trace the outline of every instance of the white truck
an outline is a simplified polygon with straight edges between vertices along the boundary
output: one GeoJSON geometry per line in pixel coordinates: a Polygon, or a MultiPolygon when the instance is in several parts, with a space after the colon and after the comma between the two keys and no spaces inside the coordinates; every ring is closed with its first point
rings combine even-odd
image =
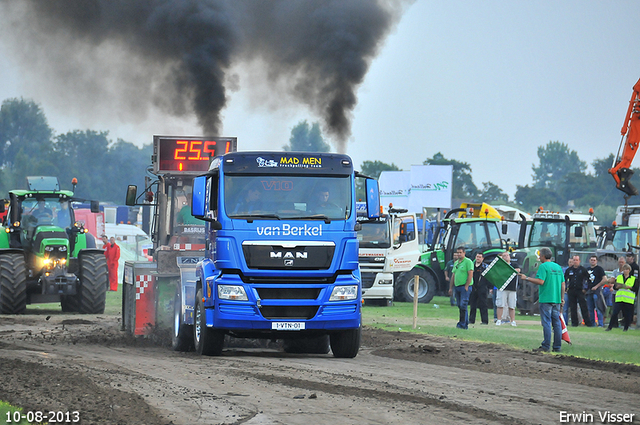
{"type": "MultiPolygon", "coordinates": [[[[379,219],[371,220],[362,219],[358,221],[362,227],[358,230],[359,250],[359,261],[362,278],[362,297],[366,303],[390,306],[394,298],[394,283],[402,272],[411,270],[419,261],[421,253],[418,236],[418,228],[415,214],[406,212],[407,210],[390,208],[387,214],[383,214],[379,219]]],[[[425,287],[424,294],[419,293],[419,298],[423,298],[428,292],[425,287]]],[[[431,300],[420,300],[427,303],[431,300]]]]}

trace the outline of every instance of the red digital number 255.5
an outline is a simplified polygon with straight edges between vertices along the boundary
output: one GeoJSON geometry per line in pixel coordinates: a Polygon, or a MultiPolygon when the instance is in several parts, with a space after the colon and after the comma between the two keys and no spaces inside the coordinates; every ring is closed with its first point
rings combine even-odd
{"type": "Polygon", "coordinates": [[[216,141],[206,141],[194,140],[190,141],[184,140],[177,140],[176,142],[177,146],[174,152],[174,160],[208,160],[210,155],[215,155],[215,149],[216,141]]]}

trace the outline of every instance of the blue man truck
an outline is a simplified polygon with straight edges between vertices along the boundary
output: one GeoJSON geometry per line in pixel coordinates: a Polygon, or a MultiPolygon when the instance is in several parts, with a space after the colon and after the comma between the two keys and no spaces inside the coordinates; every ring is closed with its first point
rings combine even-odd
{"type": "MultiPolygon", "coordinates": [[[[196,266],[195,300],[184,300],[194,305],[193,323],[183,316],[176,332],[185,347],[192,343],[199,354],[218,355],[222,352],[226,334],[237,337],[282,339],[292,351],[304,351],[295,342],[305,341],[310,346],[328,338],[334,357],[353,358],[358,354],[361,332],[361,277],[358,262],[355,180],[359,176],[348,156],[339,154],[288,152],[233,152],[213,159],[206,175],[195,178],[193,184],[192,215],[206,222],[204,259],[196,266]]],[[[379,215],[379,199],[377,183],[374,179],[365,178],[368,215],[373,218],[379,215]]]]}

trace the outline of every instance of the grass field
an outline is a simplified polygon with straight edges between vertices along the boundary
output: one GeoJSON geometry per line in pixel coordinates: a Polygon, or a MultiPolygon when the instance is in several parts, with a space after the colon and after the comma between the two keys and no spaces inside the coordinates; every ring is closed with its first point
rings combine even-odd
{"type": "MultiPolygon", "coordinates": [[[[539,316],[523,316],[516,314],[517,328],[509,325],[497,326],[493,322],[493,310],[489,310],[489,325],[479,325],[480,320],[478,311],[476,325],[470,325],[468,330],[457,330],[458,308],[450,306],[449,297],[435,297],[431,303],[418,305],[418,328],[413,330],[413,303],[395,303],[390,307],[382,307],[364,306],[363,311],[363,321],[365,325],[392,331],[414,332],[478,342],[487,342],[506,345],[512,348],[530,350],[538,347],[542,340],[542,329],[539,316]]],[[[629,363],[640,365],[640,331],[633,326],[626,333],[619,329],[614,329],[610,332],[606,332],[601,328],[592,328],[581,326],[568,328],[572,345],[564,343],[562,354],[591,359],[629,363]]]]}

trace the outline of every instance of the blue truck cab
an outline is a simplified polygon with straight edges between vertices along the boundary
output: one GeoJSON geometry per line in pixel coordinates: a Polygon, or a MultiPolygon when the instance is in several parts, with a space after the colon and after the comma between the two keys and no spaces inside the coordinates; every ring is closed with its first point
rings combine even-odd
{"type": "MultiPolygon", "coordinates": [[[[297,152],[234,152],[212,159],[207,175],[194,178],[192,201],[192,215],[206,222],[206,242],[204,259],[197,264],[193,324],[193,342],[198,353],[208,355],[219,355],[222,351],[226,334],[236,337],[281,339],[285,341],[304,341],[311,345],[327,339],[335,357],[354,358],[360,347],[361,319],[361,276],[358,264],[355,179],[358,175],[350,158],[340,154],[297,152]]],[[[368,213],[372,218],[380,214],[377,181],[363,176],[365,180],[368,213]]]]}

